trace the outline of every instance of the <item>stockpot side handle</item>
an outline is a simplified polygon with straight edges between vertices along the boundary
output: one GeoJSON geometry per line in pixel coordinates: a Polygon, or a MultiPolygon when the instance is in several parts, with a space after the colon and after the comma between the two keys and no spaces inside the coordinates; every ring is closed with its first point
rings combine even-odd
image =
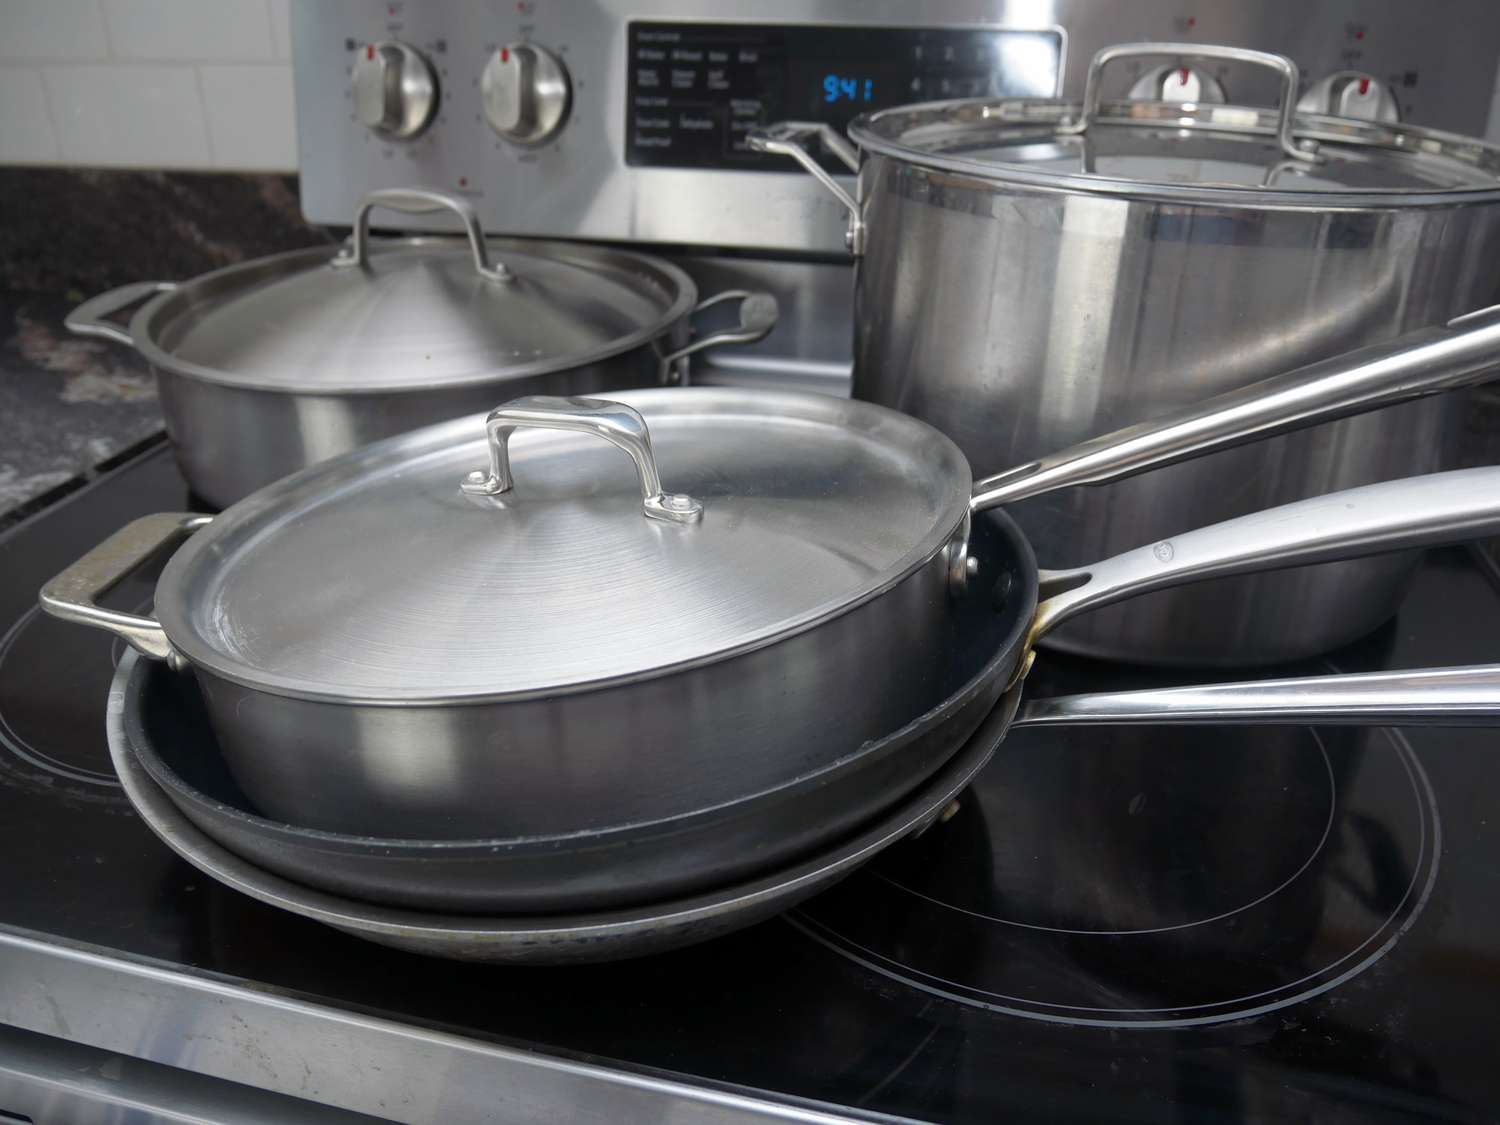
{"type": "Polygon", "coordinates": [[[64,326],[75,335],[105,339],[134,347],[135,340],[128,328],[108,319],[158,294],[175,289],[178,283],[167,281],[145,281],[127,284],[90,298],[70,311],[64,318],[64,326]]]}
{"type": "Polygon", "coordinates": [[[514,483],[508,456],[509,437],[516,429],[525,427],[585,433],[600,437],[624,451],[635,465],[643,499],[643,514],[648,518],[678,524],[693,524],[701,519],[704,505],[689,495],[664,492],[654,458],[649,431],[642,415],[629,405],[615,401],[578,397],[526,396],[500,406],[487,417],[486,426],[490,457],[489,470],[479,469],[468,474],[460,485],[465,494],[495,496],[512,490],[514,483]]]}
{"type": "Polygon", "coordinates": [[[476,210],[467,199],[441,191],[419,188],[375,190],[365,195],[357,210],[350,244],[332,259],[331,265],[338,268],[361,267],[367,263],[369,252],[369,224],[371,211],[378,206],[403,213],[420,214],[446,210],[456,213],[463,223],[473,256],[476,272],[487,280],[502,282],[514,281],[514,274],[502,263],[491,264],[483,231],[476,210]]]}
{"type": "Polygon", "coordinates": [[[853,173],[859,172],[859,156],[855,147],[828,124],[820,122],[788,121],[764,126],[750,131],[746,139],[750,147],[757,151],[791,157],[837,199],[848,213],[848,224],[845,237],[846,246],[852,255],[859,256],[864,252],[865,226],[858,201],[807,151],[808,142],[816,141],[833,154],[853,173]]]}
{"type": "Polygon", "coordinates": [[[61,619],[101,628],[120,636],[142,654],[180,666],[181,660],[159,623],[152,617],[109,609],[99,605],[97,600],[135,571],[213,520],[213,516],[190,513],[162,513],[141,517],[122,528],[42,586],[38,600],[44,612],[61,619]]]}
{"type": "Polygon", "coordinates": [[[1220,45],[1147,42],[1105,47],[1093,56],[1086,76],[1084,96],[1079,115],[1075,121],[1062,123],[1058,128],[1060,133],[1084,134],[1098,115],[1102,93],[1102,73],[1107,65],[1125,58],[1146,57],[1171,57],[1221,60],[1259,66],[1273,70],[1280,77],[1281,91],[1277,106],[1276,134],[1280,147],[1290,158],[1303,162],[1315,162],[1320,159],[1315,153],[1298,147],[1293,134],[1294,115],[1300,76],[1295,63],[1288,57],[1272,53],[1220,45]]]}
{"type": "Polygon", "coordinates": [[[1420,476],[1336,492],[1215,524],[1112,557],[1092,566],[1039,572],[1041,600],[1026,641],[1028,651],[1038,638],[1080,613],[1144,593],[1204,579],[1356,557],[1388,551],[1457,542],[1500,532],[1500,467],[1485,467],[1420,476]]]}
{"type": "Polygon", "coordinates": [[[974,511],[1014,502],[1069,486],[1102,484],[1218,450],[1427,395],[1488,381],[1500,371],[1500,305],[1466,314],[1436,328],[1426,328],[1243,387],[1142,424],[1130,426],[977,482],[971,502],[974,511]]]}
{"type": "Polygon", "coordinates": [[[737,326],[712,333],[668,354],[661,359],[661,382],[666,383],[676,382],[675,365],[682,359],[709,348],[723,345],[755,343],[764,338],[774,329],[779,317],[779,306],[775,296],[768,292],[735,289],[721,292],[698,303],[692,311],[694,316],[708,309],[735,299],[740,302],[737,326]]]}
{"type": "Polygon", "coordinates": [[[1026,701],[1012,725],[1018,726],[1262,724],[1483,726],[1500,725],[1500,664],[1266,680],[1064,696],[1026,701]]]}

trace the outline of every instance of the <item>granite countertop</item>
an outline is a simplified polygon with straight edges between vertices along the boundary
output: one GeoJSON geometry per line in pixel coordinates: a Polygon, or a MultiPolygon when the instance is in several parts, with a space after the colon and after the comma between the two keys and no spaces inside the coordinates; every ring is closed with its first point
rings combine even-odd
{"type": "Polygon", "coordinates": [[[86,479],[98,465],[161,433],[163,425],[150,368],[130,346],[73,336],[62,327],[65,314],[83,300],[125,283],[143,280],[185,280],[224,266],[283,250],[330,242],[327,235],[302,221],[293,176],[0,168],[0,387],[0,516],[86,479]]]}

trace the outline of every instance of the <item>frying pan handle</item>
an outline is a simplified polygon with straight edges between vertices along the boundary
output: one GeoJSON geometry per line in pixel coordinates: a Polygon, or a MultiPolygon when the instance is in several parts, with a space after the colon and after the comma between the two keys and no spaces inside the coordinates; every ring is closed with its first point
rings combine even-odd
{"type": "Polygon", "coordinates": [[[369,257],[369,228],[370,212],[377,206],[401,212],[418,214],[449,210],[457,214],[463,223],[478,274],[488,280],[500,282],[511,282],[515,277],[503,263],[491,264],[484,236],[476,210],[468,200],[445,192],[420,188],[375,190],[365,195],[357,209],[351,244],[332,259],[331,265],[337,268],[363,267],[369,257]]]}
{"type": "Polygon", "coordinates": [[[1013,726],[1264,724],[1487,726],[1500,724],[1500,664],[1256,681],[1053,697],[1024,703],[1013,726]]]}
{"type": "Polygon", "coordinates": [[[1276,137],[1281,148],[1288,157],[1303,162],[1313,162],[1319,159],[1315,154],[1298,147],[1293,132],[1295,106],[1300,77],[1298,69],[1291,59],[1282,55],[1231,46],[1200,44],[1146,42],[1105,47],[1093,56],[1086,76],[1084,96],[1078,120],[1058,126],[1059,133],[1084,134],[1099,113],[1102,90],[1102,72],[1107,65],[1121,59],[1135,57],[1172,57],[1220,60],[1258,66],[1274,71],[1279,79],[1280,95],[1277,105],[1276,137]]]}
{"type": "Polygon", "coordinates": [[[42,610],[55,617],[109,630],[146,656],[164,660],[179,670],[183,663],[158,622],[153,618],[100,607],[96,600],[138,569],[212,520],[213,516],[188,513],[163,513],[140,517],[124,527],[46,583],[38,596],[42,610]]]}
{"type": "Polygon", "coordinates": [[[1092,566],[1039,573],[1042,596],[1027,641],[1028,646],[1061,623],[1085,611],[1154,590],[1209,578],[1342,559],[1399,549],[1461,541],[1500,531],[1500,467],[1486,467],[1427,475],[1342,491],[1237,518],[1129,551],[1092,566]]]}
{"type": "Polygon", "coordinates": [[[663,492],[646,423],[638,411],[621,402],[579,397],[527,396],[511,401],[494,410],[485,421],[490,453],[490,469],[470,472],[460,484],[465,493],[492,496],[510,491],[514,483],[508,457],[508,442],[515,429],[526,427],[588,433],[603,439],[626,452],[635,464],[643,498],[643,513],[647,518],[676,523],[693,523],[701,520],[703,505],[689,495],[663,492]]]}
{"type": "Polygon", "coordinates": [[[131,346],[135,344],[134,336],[126,327],[107,319],[162,292],[177,288],[177,282],[161,281],[146,281],[127,284],[90,298],[70,311],[64,318],[65,328],[77,335],[106,339],[131,346]]]}
{"type": "Polygon", "coordinates": [[[980,511],[1073,485],[1100,484],[1270,436],[1431,394],[1485,382],[1500,372],[1500,305],[1463,315],[1440,327],[1426,328],[1228,392],[1156,420],[1122,429],[976,483],[970,508],[980,511]]]}

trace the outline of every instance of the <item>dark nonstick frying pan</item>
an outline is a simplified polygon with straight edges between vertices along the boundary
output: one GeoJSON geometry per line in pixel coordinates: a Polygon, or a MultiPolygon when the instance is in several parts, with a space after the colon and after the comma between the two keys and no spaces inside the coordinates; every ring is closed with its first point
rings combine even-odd
{"type": "MultiPolygon", "coordinates": [[[[942,704],[845,762],[743,801],[695,815],[597,833],[487,840],[391,840],[301,829],[257,815],[223,769],[197,692],[161,667],[138,662],[122,708],[127,734],[147,771],[201,830],[250,862],[308,886],[372,902],[446,912],[538,914],[660,901],[778,868],[829,836],[830,820],[850,832],[951,756],[1029,666],[1037,636],[1076,613],[1146,590],[1203,577],[1469,538],[1500,529],[1500,468],[1458,471],[1346,491],[1203,529],[1076,571],[1039,571],[1024,537],[1004,513],[990,512],[976,519],[969,549],[992,582],[974,583],[958,596],[956,641],[939,673],[951,689],[942,704]],[[706,829],[717,834],[720,854],[738,858],[705,874],[698,857],[684,856],[683,840],[701,839],[706,829]]],[[[1491,724],[1500,721],[1500,665],[1469,668],[1227,684],[1029,701],[1017,713],[1017,724],[1282,722],[1491,724]]]]}

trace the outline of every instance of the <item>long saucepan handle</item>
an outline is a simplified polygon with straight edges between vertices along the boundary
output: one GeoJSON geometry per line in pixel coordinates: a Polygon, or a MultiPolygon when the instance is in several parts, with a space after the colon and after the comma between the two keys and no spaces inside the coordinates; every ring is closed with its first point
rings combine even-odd
{"type": "Polygon", "coordinates": [[[1151,591],[1210,578],[1348,558],[1394,550],[1462,541],[1500,531],[1500,467],[1483,467],[1398,480],[1325,495],[1226,521],[1129,551],[1090,566],[1039,572],[1040,600],[1014,678],[1019,679],[1029,671],[1032,645],[1047,632],[1082,612],[1151,591]]]}
{"type": "Polygon", "coordinates": [[[1032,700],[1023,704],[1012,726],[1266,724],[1487,726],[1500,724],[1500,664],[1227,683],[1196,686],[1084,694],[1032,700]]]}
{"type": "Polygon", "coordinates": [[[1500,373],[1500,305],[1461,316],[1440,327],[1422,329],[1226,393],[1155,420],[1122,429],[977,482],[970,505],[976,512],[1070,486],[1103,484],[1211,452],[1442,391],[1478,384],[1500,373]]]}

